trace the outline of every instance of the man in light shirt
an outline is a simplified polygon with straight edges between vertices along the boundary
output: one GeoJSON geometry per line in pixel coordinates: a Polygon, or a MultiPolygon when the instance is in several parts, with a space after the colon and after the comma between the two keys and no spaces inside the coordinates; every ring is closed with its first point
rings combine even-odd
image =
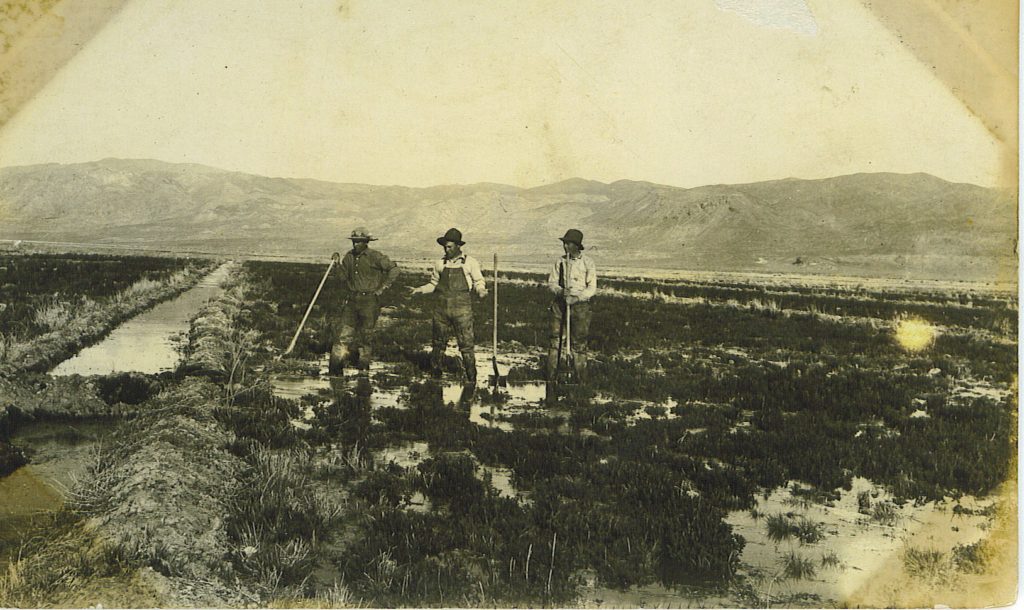
{"type": "Polygon", "coordinates": [[[462,358],[467,384],[476,384],[477,373],[474,349],[474,335],[472,307],[470,293],[475,291],[479,298],[487,297],[485,281],[478,261],[460,250],[465,243],[459,230],[452,228],[436,240],[444,249],[444,256],[432,265],[430,281],[426,284],[412,289],[413,294],[435,293],[437,299],[432,318],[432,339],[431,368],[435,375],[440,375],[442,360],[449,338],[449,330],[454,331],[462,358]]]}
{"type": "MultiPolygon", "coordinates": [[[[583,233],[576,229],[569,229],[562,238],[564,254],[552,267],[548,280],[549,290],[556,296],[550,307],[551,312],[549,331],[549,352],[546,371],[548,381],[555,381],[565,325],[565,311],[568,303],[570,314],[569,320],[571,345],[577,374],[582,379],[585,373],[588,347],[587,340],[591,318],[591,301],[597,290],[596,268],[592,259],[583,253],[583,233]]],[[[568,354],[561,354],[564,361],[568,354]]]]}

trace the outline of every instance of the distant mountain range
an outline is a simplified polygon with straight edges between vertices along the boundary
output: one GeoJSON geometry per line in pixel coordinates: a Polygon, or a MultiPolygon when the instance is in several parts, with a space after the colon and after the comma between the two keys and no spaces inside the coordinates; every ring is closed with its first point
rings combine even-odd
{"type": "Polygon", "coordinates": [[[497,250],[507,260],[525,262],[547,261],[561,253],[558,238],[571,226],[583,230],[588,251],[605,266],[802,273],[978,280],[1013,277],[1016,263],[1016,200],[1011,192],[948,182],[926,174],[860,174],[815,180],[788,179],[747,184],[683,188],[625,180],[609,184],[578,179],[528,189],[488,183],[417,188],[335,183],[305,179],[270,178],[196,165],[144,160],[107,159],[83,164],[50,164],[0,169],[0,238],[130,245],[231,254],[322,255],[348,247],[347,234],[355,225],[365,225],[381,237],[379,247],[396,257],[426,257],[440,254],[434,239],[452,226],[462,229],[470,251],[484,259],[497,250]]]}

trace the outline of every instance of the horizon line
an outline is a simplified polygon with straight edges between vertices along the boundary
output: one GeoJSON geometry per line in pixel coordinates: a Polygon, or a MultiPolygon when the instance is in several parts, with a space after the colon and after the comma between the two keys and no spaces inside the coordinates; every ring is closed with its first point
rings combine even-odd
{"type": "Polygon", "coordinates": [[[571,182],[583,182],[609,186],[620,183],[640,183],[654,186],[685,190],[721,186],[739,186],[788,181],[821,181],[839,178],[866,175],[926,176],[954,185],[965,185],[994,190],[1013,190],[1012,187],[985,186],[969,182],[956,182],[924,171],[910,172],[878,171],[867,171],[813,178],[804,178],[793,176],[754,181],[727,183],[722,182],[706,183],[694,186],[681,186],[648,180],[628,178],[622,178],[606,182],[580,176],[575,176],[552,182],[529,186],[522,186],[486,180],[464,183],[439,183],[426,186],[413,186],[397,183],[373,183],[353,181],[342,181],[308,177],[260,174],[247,171],[228,169],[222,167],[189,161],[168,161],[154,158],[105,157],[88,161],[64,162],[48,162],[19,165],[1,165],[0,170],[13,170],[52,165],[65,166],[97,164],[109,161],[136,162],[150,162],[180,166],[196,166],[227,173],[231,173],[273,179],[310,181],[330,184],[372,187],[401,188],[427,190],[436,188],[467,187],[482,185],[492,185],[522,191],[527,191],[549,187],[571,182]]]}

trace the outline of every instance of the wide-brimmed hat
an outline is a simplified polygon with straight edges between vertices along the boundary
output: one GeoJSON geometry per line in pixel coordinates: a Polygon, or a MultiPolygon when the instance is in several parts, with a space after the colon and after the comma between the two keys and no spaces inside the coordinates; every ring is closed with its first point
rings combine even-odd
{"type": "Polygon", "coordinates": [[[583,241],[583,236],[582,232],[576,229],[570,229],[565,233],[564,237],[559,239],[563,242],[570,242],[576,244],[580,250],[584,250],[583,241]]]}
{"type": "Polygon", "coordinates": [[[466,243],[462,240],[462,234],[457,228],[451,228],[446,232],[444,236],[437,238],[437,244],[444,246],[446,242],[453,242],[461,246],[466,243]]]}
{"type": "Polygon", "coordinates": [[[351,232],[350,239],[354,241],[373,241],[378,240],[364,227],[357,227],[351,232]]]}

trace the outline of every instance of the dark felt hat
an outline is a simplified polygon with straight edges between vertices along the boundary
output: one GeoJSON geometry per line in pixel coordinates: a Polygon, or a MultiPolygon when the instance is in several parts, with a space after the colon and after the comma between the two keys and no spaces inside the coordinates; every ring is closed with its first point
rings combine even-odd
{"type": "Polygon", "coordinates": [[[560,238],[561,241],[574,243],[578,246],[580,250],[584,250],[583,241],[583,236],[582,232],[576,229],[570,229],[565,233],[564,237],[560,238]]]}
{"type": "Polygon", "coordinates": [[[466,242],[462,241],[462,234],[457,228],[451,228],[446,232],[444,236],[437,238],[437,244],[444,246],[446,242],[453,242],[461,246],[466,242]]]}

